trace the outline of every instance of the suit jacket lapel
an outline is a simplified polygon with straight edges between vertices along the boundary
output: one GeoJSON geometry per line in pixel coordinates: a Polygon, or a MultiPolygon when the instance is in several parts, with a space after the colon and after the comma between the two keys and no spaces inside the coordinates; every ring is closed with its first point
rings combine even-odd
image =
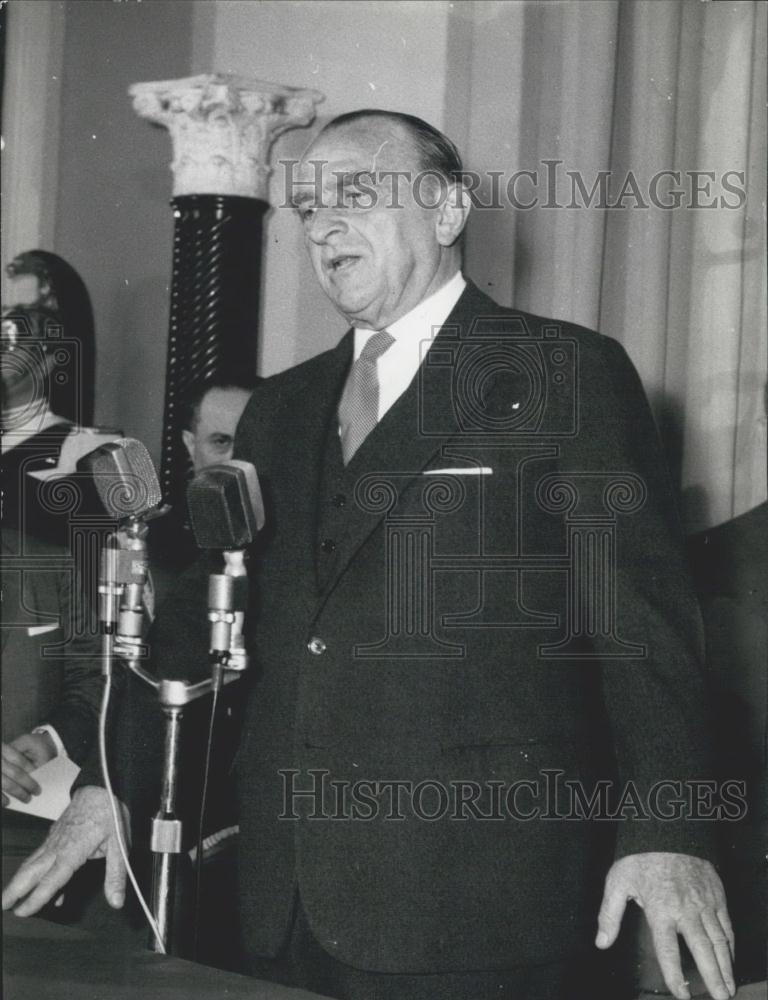
{"type": "MultiPolygon", "coordinates": [[[[276,450],[280,467],[291,472],[288,478],[276,471],[275,480],[281,484],[279,494],[274,497],[276,515],[282,524],[281,533],[291,554],[288,558],[297,562],[308,560],[312,566],[308,574],[298,574],[301,579],[314,579],[315,569],[317,523],[329,421],[336,421],[336,408],[352,355],[353,336],[351,331],[309,371],[300,391],[287,400],[279,424],[280,441],[276,450]]],[[[314,608],[314,594],[307,594],[308,601],[314,608]]]]}

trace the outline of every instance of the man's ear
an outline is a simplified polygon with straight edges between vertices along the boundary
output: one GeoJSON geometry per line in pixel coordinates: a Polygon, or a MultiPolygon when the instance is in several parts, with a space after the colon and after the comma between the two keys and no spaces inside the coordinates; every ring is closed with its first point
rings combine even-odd
{"type": "Polygon", "coordinates": [[[194,456],[195,439],[195,435],[190,429],[184,429],[182,432],[182,439],[185,447],[191,460],[194,456]]]}
{"type": "Polygon", "coordinates": [[[43,356],[42,361],[42,376],[49,405],[51,402],[51,398],[54,393],[54,382],[56,370],[58,365],[53,351],[46,351],[43,356]]]}
{"type": "Polygon", "coordinates": [[[445,197],[438,209],[438,216],[436,224],[436,234],[438,242],[443,246],[452,246],[460,236],[467,222],[471,206],[470,194],[462,184],[456,182],[448,186],[445,197]]]}

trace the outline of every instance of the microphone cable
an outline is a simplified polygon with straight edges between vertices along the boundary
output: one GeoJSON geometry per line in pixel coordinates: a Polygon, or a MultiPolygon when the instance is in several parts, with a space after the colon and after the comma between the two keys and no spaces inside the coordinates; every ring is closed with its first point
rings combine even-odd
{"type": "Polygon", "coordinates": [[[214,683],[212,690],[212,699],[203,772],[203,779],[197,836],[195,864],[195,895],[193,929],[193,956],[197,960],[201,908],[204,831],[213,743],[214,729],[218,704],[219,693],[221,686],[220,680],[221,674],[219,670],[219,683],[214,683]]]}
{"type": "Polygon", "coordinates": [[[124,834],[123,821],[119,813],[118,801],[114,792],[110,778],[106,748],[106,731],[109,701],[111,696],[112,676],[111,670],[106,674],[100,707],[98,736],[99,754],[102,774],[109,801],[118,846],[129,880],[157,943],[160,952],[166,955],[166,948],[156,921],[141,891],[128,855],[124,834]]]}

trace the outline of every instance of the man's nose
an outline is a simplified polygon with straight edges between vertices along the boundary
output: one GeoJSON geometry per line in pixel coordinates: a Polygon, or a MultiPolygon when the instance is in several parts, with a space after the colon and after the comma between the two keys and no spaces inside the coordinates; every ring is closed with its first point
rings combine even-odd
{"type": "Polygon", "coordinates": [[[309,223],[308,230],[308,235],[312,242],[319,244],[325,242],[329,236],[335,233],[346,233],[348,226],[340,210],[333,207],[322,207],[315,210],[309,223]]]}

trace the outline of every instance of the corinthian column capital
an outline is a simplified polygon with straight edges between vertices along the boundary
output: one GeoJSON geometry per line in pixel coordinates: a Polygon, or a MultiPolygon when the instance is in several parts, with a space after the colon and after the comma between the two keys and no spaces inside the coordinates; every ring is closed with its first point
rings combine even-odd
{"type": "Polygon", "coordinates": [[[129,88],[134,108],[139,115],[167,128],[171,134],[174,156],[171,168],[174,178],[173,195],[231,195],[268,200],[269,154],[271,145],[280,134],[291,128],[310,125],[315,116],[315,105],[324,99],[319,91],[283,86],[237,75],[212,74],[165,81],[136,83],[129,88]]]}

